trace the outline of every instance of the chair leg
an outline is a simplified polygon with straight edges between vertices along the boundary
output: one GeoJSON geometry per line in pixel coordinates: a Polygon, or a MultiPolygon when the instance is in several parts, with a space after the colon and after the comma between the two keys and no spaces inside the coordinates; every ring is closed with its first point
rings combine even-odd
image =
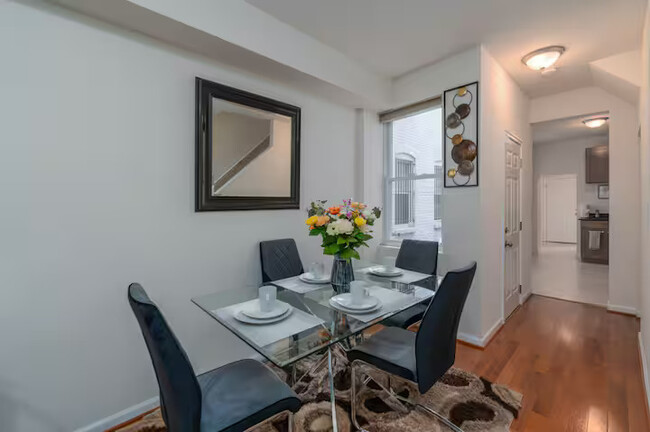
{"type": "Polygon", "coordinates": [[[289,411],[287,420],[288,422],[288,432],[293,432],[294,422],[294,416],[293,412],[289,411]]]}
{"type": "Polygon", "coordinates": [[[422,409],[436,417],[446,425],[450,428],[456,432],[465,432],[450,421],[444,416],[431,408],[423,404],[418,403],[409,399],[403,397],[393,392],[393,396],[399,400],[403,402],[422,409]]]}
{"type": "Polygon", "coordinates": [[[353,361],[350,366],[351,368],[350,372],[351,376],[351,398],[350,402],[351,408],[351,418],[353,425],[358,431],[363,430],[358,423],[356,415],[357,407],[357,403],[356,374],[356,363],[357,362],[353,361]]]}
{"type": "MultiPolygon", "coordinates": [[[[383,391],[387,393],[395,399],[399,401],[412,406],[421,408],[434,416],[444,423],[447,426],[456,432],[465,432],[450,421],[444,416],[427,406],[416,402],[397,394],[392,388],[390,374],[386,373],[388,377],[388,389],[383,386],[375,380],[375,382],[383,391]]],[[[355,427],[359,428],[356,421],[356,400],[355,393],[356,395],[354,370],[355,363],[360,361],[356,360],[351,364],[351,375],[352,391],[351,395],[352,417],[355,427]]],[[[370,365],[371,367],[375,367],[370,365]]]]}

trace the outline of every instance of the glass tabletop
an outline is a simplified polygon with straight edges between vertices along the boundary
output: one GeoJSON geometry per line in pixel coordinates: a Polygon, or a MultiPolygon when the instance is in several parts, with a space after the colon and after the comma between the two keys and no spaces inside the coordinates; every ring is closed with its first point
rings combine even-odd
{"type": "Polygon", "coordinates": [[[291,364],[334,343],[344,340],[396,314],[406,310],[433,296],[442,278],[404,270],[399,277],[377,277],[372,271],[375,264],[365,261],[353,261],[355,281],[364,281],[368,294],[374,297],[377,304],[370,313],[345,312],[331,305],[330,301],[336,294],[330,284],[313,285],[304,283],[297,277],[268,283],[277,286],[277,300],[292,306],[286,317],[280,321],[263,325],[240,322],[247,317],[240,312],[255,305],[259,311],[258,286],[242,286],[192,298],[194,303],[258,352],[278,366],[283,367],[291,364]]]}

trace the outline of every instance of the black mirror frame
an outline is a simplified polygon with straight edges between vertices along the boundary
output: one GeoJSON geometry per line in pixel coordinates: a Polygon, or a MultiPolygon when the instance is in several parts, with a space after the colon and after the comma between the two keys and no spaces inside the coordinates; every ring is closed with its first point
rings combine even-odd
{"type": "Polygon", "coordinates": [[[284,209],[300,209],[299,196],[300,174],[300,123],[301,111],[298,107],[261,96],[196,77],[196,180],[195,189],[196,195],[195,212],[210,211],[284,209]],[[289,197],[214,197],[211,192],[212,130],[211,122],[207,121],[212,115],[211,98],[216,98],[287,116],[292,119],[291,166],[291,192],[289,197]]]}

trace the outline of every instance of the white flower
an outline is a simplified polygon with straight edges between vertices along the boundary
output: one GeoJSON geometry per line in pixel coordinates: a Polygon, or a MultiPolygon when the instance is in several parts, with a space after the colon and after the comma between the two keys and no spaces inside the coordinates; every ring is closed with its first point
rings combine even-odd
{"type": "Polygon", "coordinates": [[[365,219],[369,219],[371,216],[371,211],[369,209],[365,209],[362,211],[362,215],[363,215],[365,219]]]}
{"type": "Polygon", "coordinates": [[[339,219],[330,223],[328,226],[326,231],[328,235],[350,234],[354,231],[354,227],[350,221],[346,219],[339,219]]]}

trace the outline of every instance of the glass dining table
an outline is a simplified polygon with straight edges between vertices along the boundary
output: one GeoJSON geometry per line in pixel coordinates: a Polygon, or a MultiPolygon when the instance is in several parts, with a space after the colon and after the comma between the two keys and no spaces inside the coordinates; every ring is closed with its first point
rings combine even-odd
{"type": "Polygon", "coordinates": [[[261,325],[242,322],[237,316],[244,306],[258,301],[258,286],[242,286],[192,298],[192,302],[279,368],[285,368],[312,354],[326,351],[322,359],[329,364],[329,383],[332,406],[333,430],[337,431],[336,422],[332,370],[333,349],[342,345],[344,350],[349,347],[350,341],[367,329],[434,296],[441,279],[436,276],[400,269],[402,274],[392,277],[376,276],[376,264],[366,261],[353,261],[355,280],[364,282],[367,293],[379,299],[379,308],[369,313],[356,313],[345,312],[333,306],[329,300],[337,294],[330,284],[316,284],[304,282],[299,276],[267,283],[277,287],[277,299],[292,306],[292,312],[282,321],[261,325]]]}

